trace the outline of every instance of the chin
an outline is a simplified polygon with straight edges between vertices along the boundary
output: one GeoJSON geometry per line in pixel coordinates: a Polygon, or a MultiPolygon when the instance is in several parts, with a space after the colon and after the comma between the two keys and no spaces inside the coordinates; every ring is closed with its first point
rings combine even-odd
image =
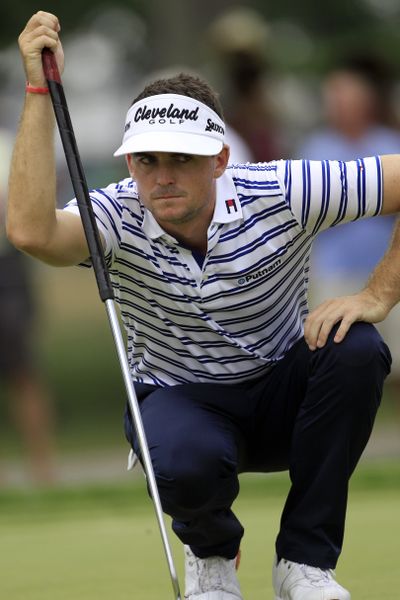
{"type": "Polygon", "coordinates": [[[170,211],[156,211],[153,215],[158,222],[162,225],[162,223],[169,224],[167,223],[173,224],[177,224],[182,223],[186,221],[185,215],[179,214],[174,213],[170,211]]]}

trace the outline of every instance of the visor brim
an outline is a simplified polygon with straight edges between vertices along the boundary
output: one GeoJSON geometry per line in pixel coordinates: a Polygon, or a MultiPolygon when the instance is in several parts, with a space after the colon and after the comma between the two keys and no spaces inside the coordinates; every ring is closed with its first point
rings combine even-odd
{"type": "Polygon", "coordinates": [[[128,139],[114,152],[113,156],[120,156],[133,153],[148,152],[160,152],[190,154],[196,155],[211,156],[217,155],[222,149],[224,145],[223,140],[219,140],[206,135],[192,133],[158,132],[148,132],[140,134],[134,135],[128,139]]]}

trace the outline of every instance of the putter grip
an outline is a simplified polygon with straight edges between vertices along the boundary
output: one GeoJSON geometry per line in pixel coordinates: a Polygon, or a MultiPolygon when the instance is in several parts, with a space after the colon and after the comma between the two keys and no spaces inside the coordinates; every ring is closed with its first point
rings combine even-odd
{"type": "Polygon", "coordinates": [[[55,57],[53,52],[48,48],[44,48],[42,51],[42,61],[44,73],[47,81],[54,81],[60,84],[62,84],[60,75],[55,57]]]}
{"type": "Polygon", "coordinates": [[[113,299],[114,295],[105,259],[102,245],[89,193],[85,175],[81,161],[66,100],[61,79],[54,54],[46,47],[42,53],[42,60],[44,72],[48,85],[60,136],[62,143],[71,181],[75,194],[87,242],[100,296],[102,301],[113,299]]]}

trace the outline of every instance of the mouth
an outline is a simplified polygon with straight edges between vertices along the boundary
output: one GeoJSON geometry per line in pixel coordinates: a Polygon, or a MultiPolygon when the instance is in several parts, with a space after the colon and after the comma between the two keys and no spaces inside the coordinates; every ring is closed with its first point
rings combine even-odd
{"type": "Polygon", "coordinates": [[[157,194],[153,196],[152,195],[152,200],[174,200],[185,197],[184,196],[184,194],[157,194]]]}
{"type": "Polygon", "coordinates": [[[152,201],[153,200],[163,200],[176,199],[180,199],[184,197],[186,195],[182,192],[179,192],[171,189],[169,190],[164,192],[160,190],[158,192],[154,192],[151,196],[152,201]]]}
{"type": "Polygon", "coordinates": [[[180,198],[184,197],[181,195],[164,195],[160,196],[157,196],[152,199],[158,200],[169,199],[180,198]]]}

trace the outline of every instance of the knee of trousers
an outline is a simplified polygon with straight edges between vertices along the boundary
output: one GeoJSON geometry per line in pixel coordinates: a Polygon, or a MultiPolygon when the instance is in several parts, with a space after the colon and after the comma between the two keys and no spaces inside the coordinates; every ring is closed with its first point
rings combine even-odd
{"type": "Polygon", "coordinates": [[[333,340],[336,329],[332,332],[325,347],[317,351],[314,360],[314,373],[332,389],[348,390],[348,394],[340,394],[343,398],[352,399],[352,405],[356,408],[358,404],[366,407],[369,397],[374,405],[380,398],[385,377],[390,373],[391,358],[390,351],[377,330],[372,324],[361,322],[354,323],[342,342],[336,344],[333,340]]]}
{"type": "Polygon", "coordinates": [[[331,356],[335,361],[331,363],[339,373],[342,370],[350,374],[353,372],[357,378],[361,372],[367,377],[370,376],[384,379],[386,375],[390,372],[391,358],[390,351],[377,330],[372,324],[363,322],[358,322],[353,324],[343,341],[339,343],[334,342],[333,339],[338,326],[333,330],[328,339],[326,346],[322,348],[321,356],[326,355],[331,356]]]}
{"type": "Polygon", "coordinates": [[[200,512],[229,507],[239,492],[239,487],[236,462],[217,452],[199,452],[197,448],[183,453],[176,451],[169,455],[166,453],[161,461],[155,460],[153,464],[161,502],[164,511],[175,519],[188,520],[200,512]]]}

